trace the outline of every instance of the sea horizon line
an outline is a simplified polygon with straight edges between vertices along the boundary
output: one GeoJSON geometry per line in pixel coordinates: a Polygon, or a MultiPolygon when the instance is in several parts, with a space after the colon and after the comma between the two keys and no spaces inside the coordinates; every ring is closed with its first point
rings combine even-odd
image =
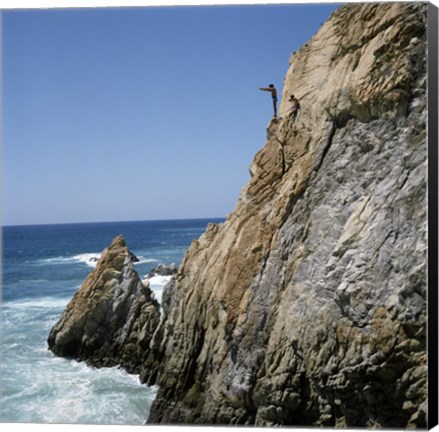
{"type": "Polygon", "coordinates": [[[20,227],[52,226],[73,225],[113,224],[132,223],[149,222],[153,223],[168,222],[174,222],[197,221],[208,221],[212,220],[225,221],[227,217],[223,216],[214,216],[210,217],[198,217],[176,218],[150,219],[117,220],[97,221],[69,222],[28,223],[22,224],[1,224],[1,228],[20,227]]]}

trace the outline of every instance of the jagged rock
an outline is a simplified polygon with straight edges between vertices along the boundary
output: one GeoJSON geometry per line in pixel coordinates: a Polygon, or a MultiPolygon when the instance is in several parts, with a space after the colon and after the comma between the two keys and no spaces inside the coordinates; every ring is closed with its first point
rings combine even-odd
{"type": "Polygon", "coordinates": [[[132,373],[139,373],[151,339],[160,319],[159,305],[150,289],[141,282],[134,268],[135,256],[128,250],[123,237],[119,236],[115,238],[109,247],[104,251],[95,268],[90,274],[75,295],[50,333],[48,340],[49,347],[56,355],[70,357],[97,367],[120,365],[132,373]]]}
{"type": "Polygon", "coordinates": [[[153,277],[158,275],[163,276],[171,276],[176,274],[178,270],[178,268],[175,263],[170,264],[172,265],[167,265],[160,263],[149,272],[148,277],[153,277]]]}
{"type": "Polygon", "coordinates": [[[177,275],[164,294],[164,315],[150,346],[150,354],[142,372],[143,381],[161,386],[150,413],[149,423],[179,423],[336,426],[341,427],[425,427],[427,389],[426,324],[426,3],[362,3],[342,6],[304,47],[292,56],[283,91],[283,102],[294,93],[302,104],[294,126],[287,120],[287,101],[280,106],[281,121],[269,124],[267,144],[256,156],[250,170],[252,177],[241,193],[236,208],[223,225],[210,225],[204,235],[190,246],[177,275]]]}

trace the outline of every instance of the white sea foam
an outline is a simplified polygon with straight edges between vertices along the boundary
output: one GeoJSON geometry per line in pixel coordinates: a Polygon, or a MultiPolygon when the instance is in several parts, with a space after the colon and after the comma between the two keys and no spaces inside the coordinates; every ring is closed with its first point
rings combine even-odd
{"type": "Polygon", "coordinates": [[[165,276],[159,275],[148,278],[150,277],[145,277],[144,280],[148,280],[150,284],[150,288],[153,292],[157,301],[161,304],[162,300],[162,296],[163,290],[165,286],[172,278],[171,276],[165,276]]]}
{"type": "Polygon", "coordinates": [[[76,261],[84,263],[91,267],[96,267],[97,262],[100,258],[102,254],[100,253],[83,253],[85,254],[80,254],[76,255],[73,257],[76,261]]]}
{"type": "Polygon", "coordinates": [[[158,287],[160,287],[162,290],[166,284],[171,280],[172,276],[158,275],[156,276],[150,277],[149,279],[151,286],[158,287]]]}
{"type": "Polygon", "coordinates": [[[159,260],[154,258],[146,258],[142,256],[139,256],[137,257],[139,261],[135,262],[136,265],[146,264],[155,262],[159,262],[159,260]]]}
{"type": "Polygon", "coordinates": [[[97,262],[101,256],[101,253],[85,253],[67,257],[63,257],[63,256],[41,259],[37,262],[44,265],[56,265],[81,262],[91,267],[95,267],[97,262]]]}
{"type": "Polygon", "coordinates": [[[54,356],[47,348],[47,337],[68,299],[45,298],[6,302],[2,305],[3,313],[2,392],[3,421],[8,422],[105,424],[110,420],[112,424],[142,424],[146,421],[148,410],[156,393],[156,388],[148,388],[140,384],[137,376],[133,376],[118,368],[102,369],[93,369],[82,363],[54,356]]]}
{"type": "Polygon", "coordinates": [[[23,300],[24,299],[18,300],[9,301],[3,303],[3,308],[6,310],[10,309],[19,310],[40,309],[44,310],[51,309],[63,309],[71,299],[67,298],[41,297],[40,298],[23,300]]]}
{"type": "Polygon", "coordinates": [[[46,387],[46,394],[50,395],[46,403],[39,408],[39,414],[47,423],[86,422],[98,423],[106,421],[102,418],[104,412],[111,416],[114,412],[114,407],[108,397],[108,393],[119,390],[119,384],[125,385],[124,380],[118,369],[102,370],[92,370],[83,363],[79,363],[53,357],[50,361],[51,377],[53,381],[46,387]]]}
{"type": "MultiPolygon", "coordinates": [[[[57,257],[41,259],[37,262],[44,265],[60,265],[72,263],[83,263],[91,267],[96,267],[97,262],[101,257],[102,253],[98,253],[83,253],[68,257],[61,256],[57,257]]],[[[152,263],[160,262],[160,260],[155,258],[147,258],[143,256],[137,256],[139,261],[135,262],[136,265],[140,265],[152,263]]]]}
{"type": "Polygon", "coordinates": [[[71,423],[106,424],[111,417],[112,424],[141,424],[145,422],[147,415],[147,409],[150,405],[157,391],[156,387],[148,388],[139,384],[138,376],[131,376],[119,368],[99,369],[92,369],[81,363],[55,357],[48,352],[45,359],[35,359],[20,373],[26,382],[18,383],[6,382],[6,393],[3,398],[3,402],[9,409],[10,420],[15,420],[50,423],[71,423]],[[125,400],[121,402],[120,393],[126,395],[125,400]],[[129,405],[132,412],[126,412],[129,405]]]}

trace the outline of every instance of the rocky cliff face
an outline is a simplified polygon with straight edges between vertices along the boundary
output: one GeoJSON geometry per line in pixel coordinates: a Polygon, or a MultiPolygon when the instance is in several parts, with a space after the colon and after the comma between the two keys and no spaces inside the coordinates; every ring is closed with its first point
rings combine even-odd
{"type": "Polygon", "coordinates": [[[114,239],[112,243],[103,253],[95,268],[90,274],[67,307],[57,324],[52,328],[48,340],[49,347],[56,355],[75,358],[80,361],[85,361],[91,366],[104,367],[120,365],[131,373],[139,373],[151,339],[160,319],[159,305],[148,286],[143,283],[134,269],[134,256],[128,250],[123,238],[119,236],[114,239]]]}
{"type": "Polygon", "coordinates": [[[386,3],[382,4],[352,4],[340,8],[309,43],[292,56],[283,91],[282,120],[269,124],[267,144],[256,156],[250,170],[253,177],[242,191],[235,210],[223,225],[211,225],[203,236],[190,247],[173,285],[167,288],[164,318],[155,335],[149,363],[142,378],[147,382],[157,382],[160,388],[148,422],[391,427],[426,426],[427,363],[425,343],[426,326],[426,4],[410,3],[386,3]],[[294,126],[287,117],[289,95],[294,93],[302,104],[294,126]]]}
{"type": "Polygon", "coordinates": [[[190,246],[174,280],[163,292],[163,315],[159,323],[157,305],[149,300],[150,293],[133,276],[125,245],[120,238],[107,251],[90,280],[84,284],[49,337],[49,343],[56,354],[74,356],[102,366],[119,363],[140,374],[142,382],[160,385],[148,422],[179,423],[393,427],[425,427],[427,406],[426,299],[426,4],[417,3],[368,3],[342,6],[304,47],[292,56],[284,87],[280,112],[284,119],[269,123],[267,142],[250,167],[252,178],[241,193],[236,208],[223,225],[210,225],[204,235],[190,246]],[[288,97],[293,93],[302,104],[294,126],[288,117],[288,97]],[[126,309],[126,321],[115,320],[115,309],[126,309]],[[108,352],[119,353],[108,360],[108,352]]]}

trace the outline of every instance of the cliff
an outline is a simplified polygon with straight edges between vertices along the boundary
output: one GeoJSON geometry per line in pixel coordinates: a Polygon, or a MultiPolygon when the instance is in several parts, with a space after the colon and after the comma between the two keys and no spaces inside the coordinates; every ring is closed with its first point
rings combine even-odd
{"type": "Polygon", "coordinates": [[[426,326],[426,4],[386,3],[382,4],[352,4],[339,8],[304,47],[292,56],[284,85],[280,113],[283,120],[269,124],[267,144],[256,156],[250,170],[253,177],[241,192],[236,208],[223,225],[213,225],[188,249],[174,284],[167,288],[168,305],[152,346],[156,362],[150,365],[151,374],[142,376],[148,382],[157,382],[160,388],[148,422],[391,427],[422,426],[426,425],[427,365],[425,342],[426,326]],[[301,101],[301,109],[293,126],[286,116],[291,93],[301,101]]]}
{"type": "MultiPolygon", "coordinates": [[[[148,420],[152,423],[290,425],[369,427],[426,427],[427,417],[426,281],[427,244],[426,161],[426,5],[421,3],[359,3],[340,7],[309,42],[291,57],[280,108],[282,119],[268,124],[266,145],[257,154],[250,168],[251,179],[241,192],[236,208],[223,225],[212,225],[189,248],[175,278],[163,291],[163,315],[159,323],[155,311],[147,322],[138,310],[127,315],[134,319],[120,328],[150,324],[135,366],[143,382],[160,386],[148,420]],[[302,102],[295,124],[288,119],[288,98],[292,93],[302,102]]],[[[87,358],[89,351],[101,353],[101,346],[111,345],[95,326],[100,338],[98,342],[69,344],[55,353],[87,358]]],[[[67,312],[49,340],[64,338],[66,329],[80,325],[67,312]]],[[[111,309],[116,294],[105,297],[105,309],[111,309]]],[[[81,295],[76,295],[71,310],[80,310],[81,295]]],[[[140,296],[143,289],[137,284],[132,296],[140,296]]],[[[104,307],[97,304],[93,317],[104,307]]],[[[112,334],[120,334],[111,322],[112,334]]]]}

